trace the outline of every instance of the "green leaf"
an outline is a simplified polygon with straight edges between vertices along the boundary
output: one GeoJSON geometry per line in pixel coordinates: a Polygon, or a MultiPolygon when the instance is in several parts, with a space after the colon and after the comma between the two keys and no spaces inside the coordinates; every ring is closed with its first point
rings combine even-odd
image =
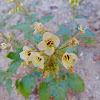
{"type": "Polygon", "coordinates": [[[83,81],[77,74],[75,75],[72,74],[68,72],[66,73],[67,77],[66,81],[69,87],[75,91],[80,92],[84,92],[84,85],[83,81]]]}
{"type": "Polygon", "coordinates": [[[79,15],[76,15],[76,18],[85,18],[85,16],[81,15],[77,14],[79,15]]]}
{"type": "Polygon", "coordinates": [[[48,78],[45,78],[45,82],[48,82],[52,80],[52,76],[53,75],[49,74],[48,78]]]}
{"type": "Polygon", "coordinates": [[[26,33],[30,32],[32,30],[30,26],[28,24],[24,23],[25,24],[18,24],[11,27],[11,29],[21,30],[25,32],[26,33]]]}
{"type": "Polygon", "coordinates": [[[88,44],[94,44],[98,43],[98,41],[91,38],[85,37],[84,40],[85,43],[88,44]]]}
{"type": "Polygon", "coordinates": [[[2,70],[0,70],[0,83],[3,83],[6,79],[6,72],[5,72],[2,70]]]}
{"type": "Polygon", "coordinates": [[[42,37],[40,36],[40,32],[32,36],[30,35],[32,34],[26,34],[25,37],[26,38],[30,39],[31,41],[36,43],[37,44],[42,41],[42,37]]]}
{"type": "Polygon", "coordinates": [[[9,52],[7,55],[7,57],[13,60],[17,60],[21,58],[20,57],[18,53],[13,52],[9,52]]]}
{"type": "Polygon", "coordinates": [[[62,37],[67,36],[71,36],[71,30],[69,28],[65,27],[66,28],[62,27],[64,28],[62,29],[58,31],[57,32],[56,34],[57,36],[61,35],[62,37]]]}
{"type": "Polygon", "coordinates": [[[61,50],[61,52],[65,53],[66,52],[71,53],[75,53],[77,56],[78,54],[79,45],[75,45],[75,47],[71,46],[73,47],[66,47],[66,48],[61,50]]]}
{"type": "Polygon", "coordinates": [[[10,97],[12,85],[12,80],[11,79],[7,79],[6,82],[6,88],[9,94],[10,97]]]}
{"type": "Polygon", "coordinates": [[[58,75],[60,76],[62,80],[65,80],[66,78],[64,71],[59,71],[58,75]]]}
{"type": "Polygon", "coordinates": [[[52,96],[56,99],[54,100],[65,100],[66,95],[67,91],[67,86],[65,82],[66,81],[60,81],[57,79],[55,79],[55,80],[51,82],[49,86],[50,94],[52,96]]]}
{"type": "Polygon", "coordinates": [[[32,7],[34,7],[40,2],[38,0],[37,1],[33,1],[31,4],[32,7]]]}
{"type": "Polygon", "coordinates": [[[82,36],[87,37],[96,37],[96,34],[95,34],[89,30],[87,28],[85,31],[85,34],[82,36]]]}
{"type": "Polygon", "coordinates": [[[16,40],[15,39],[14,44],[19,47],[21,48],[15,48],[16,52],[19,53],[23,50],[22,44],[16,40]]]}
{"type": "Polygon", "coordinates": [[[27,99],[31,93],[33,89],[35,86],[35,75],[34,74],[30,74],[26,76],[20,81],[21,82],[16,81],[16,85],[17,87],[15,88],[19,89],[19,93],[20,91],[22,95],[27,99]]]}
{"type": "Polygon", "coordinates": [[[25,20],[32,24],[34,24],[36,22],[36,18],[37,14],[30,14],[32,15],[27,15],[29,16],[25,18],[25,20]]]}
{"type": "Polygon", "coordinates": [[[42,17],[39,21],[39,23],[45,24],[47,22],[51,20],[54,16],[44,16],[46,17],[42,17]]]}
{"type": "Polygon", "coordinates": [[[69,42],[69,38],[70,39],[68,35],[67,34],[63,36],[62,35],[63,40],[67,42],[68,40],[69,42]]]}
{"type": "Polygon", "coordinates": [[[70,53],[74,53],[78,55],[78,53],[79,45],[75,45],[75,47],[68,47],[66,48],[66,52],[70,53]]]}
{"type": "Polygon", "coordinates": [[[16,89],[19,89],[19,79],[17,79],[15,83],[16,89]]]}
{"type": "Polygon", "coordinates": [[[77,21],[75,21],[74,23],[72,19],[69,23],[71,28],[75,27],[76,29],[78,26],[77,21]]]}
{"type": "Polygon", "coordinates": [[[62,24],[58,24],[59,29],[61,30],[66,28],[66,26],[62,24]]]}
{"type": "Polygon", "coordinates": [[[50,96],[50,94],[49,90],[48,83],[43,82],[40,84],[39,91],[40,100],[48,100],[50,96]]]}
{"type": "Polygon", "coordinates": [[[1,28],[6,25],[5,19],[1,16],[0,17],[0,28],[1,28]]]}
{"type": "Polygon", "coordinates": [[[6,74],[7,74],[8,77],[14,74],[14,72],[15,74],[18,68],[22,62],[24,60],[19,59],[21,60],[17,60],[16,62],[16,60],[12,62],[11,63],[8,70],[6,74]]]}

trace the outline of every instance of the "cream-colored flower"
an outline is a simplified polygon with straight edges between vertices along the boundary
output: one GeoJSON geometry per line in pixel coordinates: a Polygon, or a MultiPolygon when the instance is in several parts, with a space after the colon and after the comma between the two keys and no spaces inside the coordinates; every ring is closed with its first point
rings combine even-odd
{"type": "Polygon", "coordinates": [[[43,35],[43,41],[41,41],[38,45],[38,49],[40,50],[44,50],[46,54],[50,56],[51,55],[54,53],[56,46],[57,48],[60,43],[60,41],[59,37],[56,37],[58,36],[51,34],[53,33],[47,32],[46,31],[43,35]]]}
{"type": "Polygon", "coordinates": [[[75,38],[73,37],[69,42],[69,46],[71,47],[77,45],[79,45],[79,41],[75,38]]]}
{"type": "Polygon", "coordinates": [[[80,34],[85,34],[85,32],[86,28],[82,29],[82,26],[79,26],[78,28],[80,32],[80,34]]]}
{"type": "Polygon", "coordinates": [[[34,52],[31,57],[33,65],[36,67],[43,69],[44,67],[44,60],[43,56],[39,55],[41,54],[37,52],[34,52]]]}
{"type": "Polygon", "coordinates": [[[26,63],[27,64],[31,63],[32,61],[31,57],[33,53],[26,45],[25,47],[24,45],[23,50],[20,54],[20,58],[24,60],[26,63]]]}
{"type": "Polygon", "coordinates": [[[42,23],[35,22],[34,25],[35,28],[33,29],[35,30],[33,34],[38,34],[36,33],[41,32],[42,35],[44,32],[44,27],[42,23]]]}
{"type": "Polygon", "coordinates": [[[2,49],[6,49],[7,48],[7,44],[5,43],[1,43],[1,45],[2,49]]]}
{"type": "Polygon", "coordinates": [[[70,69],[73,68],[76,63],[77,63],[78,59],[77,55],[73,53],[69,53],[67,52],[63,55],[62,59],[62,63],[63,65],[66,69],[70,69]]]}

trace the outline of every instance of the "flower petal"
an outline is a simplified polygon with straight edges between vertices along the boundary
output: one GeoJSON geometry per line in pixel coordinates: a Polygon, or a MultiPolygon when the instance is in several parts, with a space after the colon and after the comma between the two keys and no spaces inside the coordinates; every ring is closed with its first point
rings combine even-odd
{"type": "Polygon", "coordinates": [[[46,43],[43,41],[41,41],[38,45],[38,49],[41,50],[45,50],[46,48],[46,43]]]}
{"type": "Polygon", "coordinates": [[[74,59],[76,64],[78,62],[78,58],[76,54],[72,53],[69,53],[70,56],[71,54],[73,61],[74,59]]]}
{"type": "Polygon", "coordinates": [[[35,67],[38,67],[42,69],[44,68],[44,60],[43,56],[39,55],[41,54],[37,52],[34,52],[34,56],[32,56],[32,62],[35,67]],[[36,58],[40,57],[42,60],[40,61],[36,58]]]}
{"type": "Polygon", "coordinates": [[[53,34],[49,32],[45,32],[43,35],[43,40],[46,40],[52,37],[53,34]]]}
{"type": "Polygon", "coordinates": [[[44,63],[41,62],[40,65],[36,66],[42,69],[44,68],[44,63]]]}
{"type": "Polygon", "coordinates": [[[34,35],[38,33],[38,31],[36,29],[33,33],[34,35]]]}
{"type": "Polygon", "coordinates": [[[47,48],[45,51],[46,54],[50,56],[51,55],[53,54],[55,49],[53,48],[55,47],[49,47],[51,48],[47,48]]]}
{"type": "Polygon", "coordinates": [[[20,54],[20,58],[24,60],[25,58],[24,53],[26,52],[22,51],[20,54]]]}
{"type": "Polygon", "coordinates": [[[68,69],[72,66],[74,66],[78,60],[78,58],[76,54],[72,53],[70,53],[66,52],[63,56],[62,58],[62,62],[65,68],[68,69]],[[67,62],[63,60],[63,58],[65,55],[69,55],[73,58],[71,58],[72,60],[70,62],[70,60],[67,62]]]}
{"type": "Polygon", "coordinates": [[[55,47],[58,47],[59,43],[60,45],[60,40],[58,36],[54,35],[52,35],[52,38],[54,42],[55,47]]]}
{"type": "Polygon", "coordinates": [[[23,49],[23,51],[28,51],[29,50],[28,46],[24,46],[23,49]]]}
{"type": "Polygon", "coordinates": [[[63,59],[62,58],[62,63],[65,68],[68,69],[69,69],[68,65],[65,63],[63,59]]]}

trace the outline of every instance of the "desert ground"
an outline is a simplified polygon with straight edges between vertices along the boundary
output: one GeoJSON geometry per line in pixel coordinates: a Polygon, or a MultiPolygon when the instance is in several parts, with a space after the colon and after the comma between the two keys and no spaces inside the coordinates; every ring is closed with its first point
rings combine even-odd
{"type": "MultiPolygon", "coordinates": [[[[79,14],[81,14],[85,16],[85,18],[77,19],[77,23],[89,29],[94,33],[97,35],[96,40],[99,42],[96,44],[87,45],[80,44],[79,52],[78,56],[79,58],[79,62],[75,65],[74,72],[80,75],[84,81],[85,87],[85,91],[81,93],[75,92],[69,89],[68,89],[66,97],[66,100],[100,100],[100,0],[84,0],[84,1],[78,8],[79,10],[79,14]]],[[[31,12],[33,12],[37,13],[38,17],[39,18],[40,18],[46,15],[54,15],[54,17],[52,20],[45,24],[46,30],[47,28],[50,32],[55,33],[59,29],[57,25],[58,24],[62,24],[67,25],[70,20],[72,20],[72,15],[70,5],[68,2],[68,0],[24,0],[24,5],[29,5],[36,1],[38,1],[37,5],[34,8],[34,4],[31,8],[31,12]]],[[[16,13],[12,14],[14,15],[9,16],[8,11],[12,8],[12,4],[6,4],[7,0],[0,0],[0,25],[4,25],[4,27],[0,28],[0,32],[1,31],[6,34],[7,33],[12,32],[13,30],[10,30],[9,27],[18,23],[20,23],[24,22],[24,15],[16,13]],[[5,18],[8,18],[8,20],[5,20],[5,18]]],[[[0,100],[25,100],[25,99],[21,94],[17,95],[16,89],[14,86],[14,82],[13,82],[12,91],[11,96],[9,96],[5,86],[3,85],[5,84],[0,84],[0,100]]],[[[5,58],[5,56],[9,51],[10,50],[2,50],[0,47],[0,70],[5,70],[8,68],[8,64],[12,61],[7,58],[5,58]]],[[[16,31],[14,30],[18,39],[19,41],[23,41],[24,39],[24,33],[20,31],[16,31]]],[[[39,100],[39,97],[33,92],[29,97],[27,100],[39,100]]],[[[15,80],[13,77],[13,81],[16,81],[15,80]]],[[[13,51],[13,47],[12,49],[10,51],[13,51]]],[[[0,41],[4,41],[3,39],[0,41]]],[[[20,70],[18,70],[19,72],[20,74],[20,70]]]]}

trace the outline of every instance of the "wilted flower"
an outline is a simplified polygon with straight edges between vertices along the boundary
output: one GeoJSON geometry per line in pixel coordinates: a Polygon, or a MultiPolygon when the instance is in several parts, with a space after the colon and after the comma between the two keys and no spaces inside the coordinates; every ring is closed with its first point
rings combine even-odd
{"type": "Polygon", "coordinates": [[[7,35],[9,39],[11,38],[11,34],[9,32],[7,35]]]}
{"type": "Polygon", "coordinates": [[[31,57],[33,65],[36,67],[43,69],[44,67],[44,60],[43,56],[39,55],[41,54],[37,52],[34,52],[31,57]]]}
{"type": "Polygon", "coordinates": [[[0,37],[2,37],[2,33],[0,33],[0,37]]]}
{"type": "Polygon", "coordinates": [[[47,32],[43,34],[43,41],[41,41],[38,45],[38,49],[40,50],[44,50],[47,55],[52,55],[54,53],[56,46],[57,48],[60,42],[59,36],[58,38],[57,36],[52,34],[53,33],[47,32]]]}
{"type": "Polygon", "coordinates": [[[7,48],[7,44],[5,43],[1,43],[2,49],[6,49],[7,48]]]}
{"type": "Polygon", "coordinates": [[[75,38],[73,37],[69,42],[69,46],[71,47],[77,45],[79,45],[79,41],[75,38]]]}
{"type": "Polygon", "coordinates": [[[44,32],[44,27],[42,23],[35,22],[34,25],[35,28],[33,29],[35,30],[33,34],[38,34],[36,33],[41,32],[42,35],[44,32]]]}
{"type": "Polygon", "coordinates": [[[78,28],[80,32],[80,34],[85,34],[85,32],[86,28],[82,29],[82,26],[78,27],[78,28]]]}
{"type": "Polygon", "coordinates": [[[74,67],[73,66],[77,63],[78,59],[77,55],[73,53],[69,53],[67,52],[63,55],[62,59],[62,63],[63,65],[66,69],[70,69],[74,67]]]}
{"type": "Polygon", "coordinates": [[[23,50],[20,54],[20,58],[24,60],[26,63],[26,64],[30,64],[28,63],[32,62],[32,61],[31,57],[33,53],[26,45],[25,47],[24,45],[23,50]]]}

